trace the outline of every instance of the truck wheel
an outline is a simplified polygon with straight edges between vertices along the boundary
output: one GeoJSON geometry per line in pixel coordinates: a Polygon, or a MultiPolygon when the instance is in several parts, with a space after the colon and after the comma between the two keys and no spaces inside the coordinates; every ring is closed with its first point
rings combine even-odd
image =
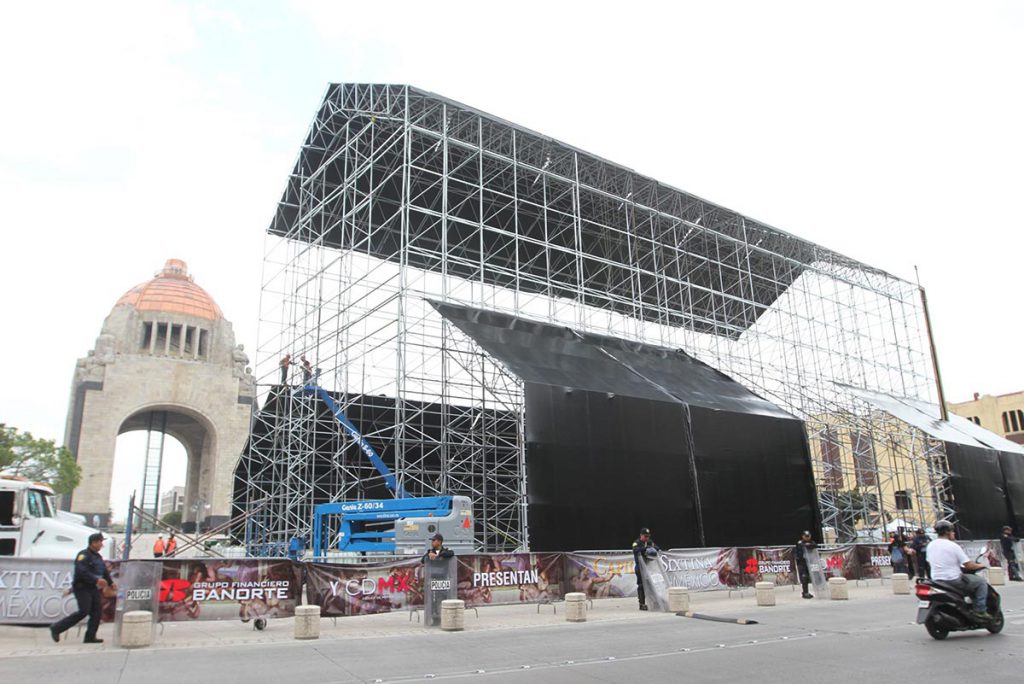
{"type": "Polygon", "coordinates": [[[266,619],[262,618],[257,618],[254,622],[254,626],[255,630],[260,631],[264,630],[267,624],[266,619]]]}

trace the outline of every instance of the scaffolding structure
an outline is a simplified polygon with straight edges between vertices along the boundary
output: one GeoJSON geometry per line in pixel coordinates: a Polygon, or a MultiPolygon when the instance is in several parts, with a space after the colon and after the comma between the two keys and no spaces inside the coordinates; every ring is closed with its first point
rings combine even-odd
{"type": "Polygon", "coordinates": [[[823,525],[845,539],[896,518],[922,523],[953,514],[943,444],[872,405],[849,388],[861,388],[933,403],[935,384],[918,286],[557,141],[439,96],[403,85],[330,85],[296,161],[266,239],[257,362],[262,409],[239,471],[235,508],[263,510],[247,532],[251,552],[269,552],[309,529],[314,503],[388,496],[381,478],[315,398],[294,390],[303,382],[293,366],[282,383],[281,357],[306,357],[319,372],[318,380],[371,441],[410,495],[463,494],[474,500],[480,546],[495,552],[529,548],[522,382],[439,315],[430,301],[450,302],[686,351],[806,421],[823,525]]]}

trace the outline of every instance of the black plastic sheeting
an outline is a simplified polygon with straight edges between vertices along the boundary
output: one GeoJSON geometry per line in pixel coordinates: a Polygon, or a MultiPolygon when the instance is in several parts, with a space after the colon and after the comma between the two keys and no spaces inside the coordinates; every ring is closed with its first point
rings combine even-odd
{"type": "Polygon", "coordinates": [[[616,548],[634,538],[642,526],[650,527],[663,547],[788,543],[800,530],[818,528],[818,512],[804,424],[716,370],[678,350],[670,350],[460,306],[433,303],[444,316],[525,382],[527,484],[531,551],[616,548]]]}
{"type": "Polygon", "coordinates": [[[957,534],[964,539],[992,539],[1000,536],[1002,526],[1008,522],[1008,501],[1003,486],[1003,475],[1000,466],[999,453],[993,450],[950,442],[946,442],[946,453],[950,471],[950,480],[959,529],[957,534]]]}
{"type": "Polygon", "coordinates": [[[1013,528],[1016,535],[1024,534],[1024,455],[1014,453],[998,452],[998,459],[1003,478],[1003,488],[1007,497],[1009,519],[1003,524],[1010,524],[1013,528]]]}
{"type": "Polygon", "coordinates": [[[938,405],[915,399],[890,395],[842,385],[846,389],[878,408],[920,430],[930,437],[943,442],[947,457],[953,501],[961,539],[993,538],[999,536],[1003,525],[1010,524],[1018,535],[1024,528],[1024,448],[960,416],[948,414],[949,421],[941,421],[938,405]]]}

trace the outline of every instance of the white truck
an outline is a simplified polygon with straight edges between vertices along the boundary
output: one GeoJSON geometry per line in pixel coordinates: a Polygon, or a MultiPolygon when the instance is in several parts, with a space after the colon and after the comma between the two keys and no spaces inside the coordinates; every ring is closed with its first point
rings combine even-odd
{"type": "MultiPolygon", "coordinates": [[[[77,553],[88,546],[88,537],[99,530],[86,526],[84,517],[57,509],[56,495],[50,487],[44,484],[31,482],[23,477],[0,474],[0,557],[6,556],[63,559],[74,559],[77,553]]],[[[105,542],[104,557],[112,558],[112,539],[105,542]]]]}

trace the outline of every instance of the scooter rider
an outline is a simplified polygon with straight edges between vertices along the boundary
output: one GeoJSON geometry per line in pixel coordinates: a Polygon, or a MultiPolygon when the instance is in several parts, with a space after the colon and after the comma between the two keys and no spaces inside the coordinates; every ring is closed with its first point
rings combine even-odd
{"type": "Polygon", "coordinates": [[[647,558],[656,556],[659,549],[657,545],[653,542],[649,528],[644,527],[640,531],[639,538],[632,543],[632,551],[634,558],[634,569],[636,576],[639,605],[640,611],[647,611],[648,609],[645,600],[645,592],[642,580],[640,565],[642,560],[647,558]]]}
{"type": "Polygon", "coordinates": [[[979,575],[970,573],[983,569],[984,565],[970,560],[962,549],[954,540],[956,535],[953,525],[949,521],[941,520],[936,523],[934,528],[938,538],[928,544],[926,550],[929,563],[931,567],[931,580],[958,583],[973,597],[973,617],[981,622],[990,619],[987,610],[988,583],[979,575]]]}

